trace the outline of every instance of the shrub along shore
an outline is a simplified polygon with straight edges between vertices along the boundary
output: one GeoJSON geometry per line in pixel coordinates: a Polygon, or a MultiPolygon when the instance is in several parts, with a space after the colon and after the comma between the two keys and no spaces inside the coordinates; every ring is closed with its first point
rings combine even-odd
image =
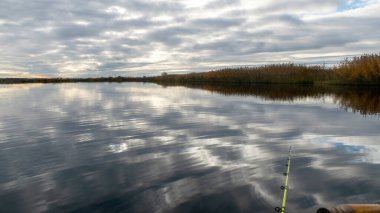
{"type": "Polygon", "coordinates": [[[325,84],[358,85],[380,85],[380,54],[367,54],[342,61],[339,65],[334,67],[316,66],[289,64],[277,64],[254,67],[227,68],[219,70],[199,73],[181,74],[168,74],[164,73],[160,76],[150,77],[120,77],[84,78],[4,78],[0,79],[0,83],[54,83],[77,82],[153,82],[161,84],[188,84],[211,83],[249,84],[255,83],[274,84],[325,84]]]}
{"type": "Polygon", "coordinates": [[[259,67],[251,67],[229,68],[207,72],[176,75],[162,75],[154,78],[154,81],[162,83],[174,83],[179,84],[184,83],[188,84],[193,83],[256,83],[274,84],[276,83],[285,84],[336,84],[359,85],[380,85],[380,54],[373,54],[371,55],[363,55],[349,60],[347,59],[341,62],[340,65],[333,67],[300,65],[290,64],[279,64],[267,65],[259,67]]]}

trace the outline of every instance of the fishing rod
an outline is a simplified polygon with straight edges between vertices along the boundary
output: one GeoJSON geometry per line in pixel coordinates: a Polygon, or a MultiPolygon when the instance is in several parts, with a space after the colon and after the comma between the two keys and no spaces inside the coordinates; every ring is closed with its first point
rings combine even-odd
{"type": "Polygon", "coordinates": [[[286,165],[287,166],[287,170],[284,174],[286,177],[285,181],[285,185],[280,187],[284,192],[283,194],[282,207],[276,207],[275,210],[277,212],[285,213],[286,204],[287,196],[288,184],[290,171],[291,153],[291,145],[289,148],[288,159],[288,161],[286,165]]]}
{"type": "MultiPolygon", "coordinates": [[[[380,202],[376,202],[378,203],[368,204],[344,204],[340,205],[330,208],[319,208],[316,213],[380,213],[380,202]]],[[[288,184],[289,181],[290,167],[292,150],[290,145],[289,149],[287,166],[287,170],[284,174],[286,177],[285,181],[285,185],[280,187],[284,192],[283,194],[282,207],[276,207],[275,210],[277,212],[285,213],[287,196],[288,184]]]]}

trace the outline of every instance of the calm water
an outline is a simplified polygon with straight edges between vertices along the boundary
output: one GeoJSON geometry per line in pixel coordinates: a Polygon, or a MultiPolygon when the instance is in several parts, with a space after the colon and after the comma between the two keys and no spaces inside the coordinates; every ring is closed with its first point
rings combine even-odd
{"type": "Polygon", "coordinates": [[[179,87],[163,87],[153,84],[128,83],[118,84],[100,83],[78,84],[50,84],[0,85],[0,212],[191,212],[273,212],[273,208],[280,205],[283,196],[279,186],[283,185],[287,151],[291,144],[294,151],[290,179],[288,212],[315,212],[320,205],[328,206],[343,203],[371,203],[380,201],[380,117],[377,111],[379,100],[371,101],[370,111],[356,107],[361,105],[360,97],[367,97],[365,92],[355,96],[360,102],[329,93],[305,94],[290,98],[280,98],[275,95],[245,94],[179,87]]]}

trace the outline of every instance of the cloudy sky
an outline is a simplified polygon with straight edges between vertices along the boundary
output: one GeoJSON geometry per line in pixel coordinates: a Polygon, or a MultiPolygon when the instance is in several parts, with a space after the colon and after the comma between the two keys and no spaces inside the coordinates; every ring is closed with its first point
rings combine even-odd
{"type": "Polygon", "coordinates": [[[205,71],[222,67],[286,62],[305,63],[333,63],[346,57],[366,53],[380,53],[380,0],[269,0],[263,1],[241,0],[111,0],[104,1],[96,0],[0,0],[0,77],[61,76],[65,77],[88,76],[115,76],[122,75],[129,76],[158,75],[162,72],[184,72],[205,71]]]}

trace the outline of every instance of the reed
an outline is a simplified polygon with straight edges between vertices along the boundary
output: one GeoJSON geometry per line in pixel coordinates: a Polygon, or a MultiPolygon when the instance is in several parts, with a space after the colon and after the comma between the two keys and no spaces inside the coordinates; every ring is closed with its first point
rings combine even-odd
{"type": "Polygon", "coordinates": [[[195,73],[180,75],[163,75],[155,78],[156,81],[187,82],[206,82],[245,83],[284,83],[307,84],[313,84],[318,81],[328,81],[333,80],[335,76],[331,70],[321,66],[312,66],[289,64],[276,64],[272,65],[268,65],[260,67],[251,67],[229,68],[213,71],[201,73],[195,73]]]}
{"type": "Polygon", "coordinates": [[[200,73],[194,73],[179,75],[173,75],[167,74],[155,77],[152,81],[161,82],[186,83],[208,82],[215,83],[267,83],[273,84],[277,83],[296,84],[313,84],[317,83],[330,84],[371,84],[380,85],[380,54],[368,54],[350,59],[346,59],[337,66],[336,67],[314,66],[287,64],[279,64],[267,65],[259,67],[251,67],[229,68],[200,73]]]}
{"type": "Polygon", "coordinates": [[[251,84],[255,83],[268,84],[329,84],[380,85],[380,54],[367,54],[349,59],[345,59],[337,67],[314,66],[290,64],[275,64],[256,67],[250,67],[228,68],[212,71],[199,73],[179,74],[172,74],[164,73],[160,76],[152,77],[124,77],[120,76],[116,77],[84,78],[6,78],[0,79],[0,83],[56,83],[79,82],[147,82],[179,84],[198,83],[218,83],[222,85],[229,84],[251,84]]]}
{"type": "Polygon", "coordinates": [[[344,82],[350,84],[380,84],[380,54],[367,54],[354,58],[350,60],[347,59],[342,62],[339,67],[334,70],[341,82],[344,82]]]}

